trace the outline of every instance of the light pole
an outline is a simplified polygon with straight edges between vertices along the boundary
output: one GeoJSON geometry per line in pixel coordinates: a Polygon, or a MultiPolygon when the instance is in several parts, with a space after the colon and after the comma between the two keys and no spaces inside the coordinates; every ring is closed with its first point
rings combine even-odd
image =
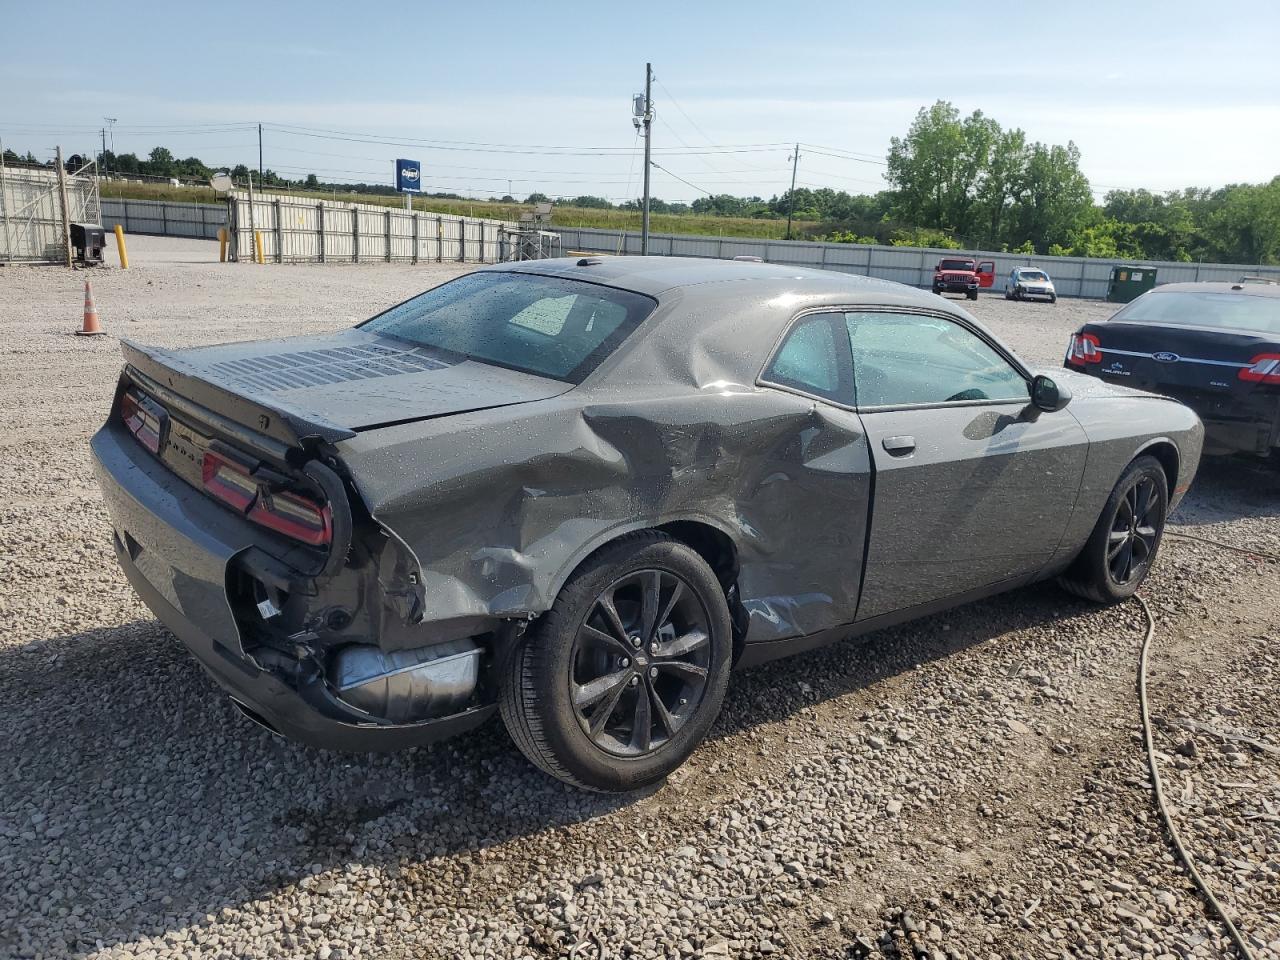
{"type": "MultiPolygon", "coordinates": [[[[108,133],[110,137],[110,144],[112,153],[114,154],[114,124],[118,118],[104,117],[107,126],[103,131],[103,148],[104,160],[107,147],[108,133]]],[[[100,173],[106,171],[99,171],[100,173]]]]}

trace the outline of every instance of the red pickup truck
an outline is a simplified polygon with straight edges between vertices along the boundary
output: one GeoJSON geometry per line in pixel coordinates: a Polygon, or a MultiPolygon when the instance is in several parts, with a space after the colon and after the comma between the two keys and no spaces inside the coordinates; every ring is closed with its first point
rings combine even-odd
{"type": "Polygon", "coordinates": [[[932,286],[933,293],[956,292],[965,294],[968,299],[976,300],[979,289],[992,287],[994,282],[995,266],[993,261],[977,262],[974,258],[956,257],[942,259],[935,265],[932,286]]]}

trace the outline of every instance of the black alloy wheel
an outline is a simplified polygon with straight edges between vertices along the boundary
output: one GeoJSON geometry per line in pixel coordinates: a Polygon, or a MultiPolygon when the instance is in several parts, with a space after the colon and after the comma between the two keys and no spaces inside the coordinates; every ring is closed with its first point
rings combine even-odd
{"type": "Polygon", "coordinates": [[[1150,455],[1142,455],[1128,465],[1107,500],[1088,540],[1072,564],[1059,578],[1061,585],[1071,593],[1100,603],[1114,603],[1132,596],[1147,577],[1158,552],[1168,510],[1168,479],[1160,462],[1150,455]]]}
{"type": "Polygon", "coordinates": [[[1144,576],[1154,556],[1163,518],[1163,511],[1154,478],[1144,476],[1126,490],[1115,513],[1108,539],[1107,563],[1112,579],[1119,585],[1125,585],[1144,576]]]}
{"type": "Polygon", "coordinates": [[[733,654],[733,636],[724,586],[697,551],[657,530],[629,534],[593,553],[561,588],[551,609],[542,615],[501,662],[499,705],[503,719],[517,746],[540,769],[570,784],[595,790],[621,792],[656,785],[685,761],[710,730],[724,701],[733,654]]]}
{"type": "Polygon", "coordinates": [[[633,758],[660,748],[685,725],[701,704],[707,688],[710,648],[708,616],[696,594],[674,573],[656,569],[646,569],[629,573],[606,587],[597,597],[579,627],[573,651],[570,684],[574,712],[584,732],[602,751],[633,758]]]}

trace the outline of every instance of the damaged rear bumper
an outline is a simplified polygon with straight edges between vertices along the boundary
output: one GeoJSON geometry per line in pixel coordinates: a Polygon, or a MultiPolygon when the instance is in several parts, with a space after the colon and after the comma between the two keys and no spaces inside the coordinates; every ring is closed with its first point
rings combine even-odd
{"type": "Polygon", "coordinates": [[[279,656],[264,664],[243,649],[241,630],[228,597],[227,582],[234,569],[256,568],[255,530],[192,489],[154,460],[123,431],[107,425],[95,435],[91,443],[96,473],[113,526],[113,543],[118,562],[140,599],[187,647],[205,669],[251,718],[283,736],[319,748],[354,751],[394,750],[433,742],[481,725],[497,710],[494,703],[475,705],[451,715],[398,724],[367,716],[338,698],[321,671],[299,662],[282,668],[279,656]]]}

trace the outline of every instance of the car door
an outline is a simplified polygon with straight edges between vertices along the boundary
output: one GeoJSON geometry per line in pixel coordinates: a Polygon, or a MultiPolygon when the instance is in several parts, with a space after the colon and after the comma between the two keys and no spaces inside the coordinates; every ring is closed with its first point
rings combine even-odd
{"type": "Polygon", "coordinates": [[[1045,412],[1030,405],[1030,374],[985,335],[956,316],[886,309],[845,314],[853,356],[857,408],[867,433],[874,470],[872,512],[858,620],[867,619],[1033,575],[1048,561],[1057,546],[1073,508],[1088,446],[1084,432],[1069,411],[1045,412]]]}
{"type": "Polygon", "coordinates": [[[777,640],[818,631],[854,621],[860,592],[871,488],[871,464],[864,427],[854,408],[849,342],[842,311],[806,313],[792,322],[760,376],[760,384],[792,395],[782,407],[792,412],[758,424],[752,454],[734,466],[740,478],[736,509],[741,526],[753,532],[742,552],[738,593],[749,616],[746,642],[777,640]]]}
{"type": "Polygon", "coordinates": [[[994,261],[987,260],[977,263],[977,271],[980,288],[985,289],[993,288],[995,277],[995,265],[994,261]]]}

